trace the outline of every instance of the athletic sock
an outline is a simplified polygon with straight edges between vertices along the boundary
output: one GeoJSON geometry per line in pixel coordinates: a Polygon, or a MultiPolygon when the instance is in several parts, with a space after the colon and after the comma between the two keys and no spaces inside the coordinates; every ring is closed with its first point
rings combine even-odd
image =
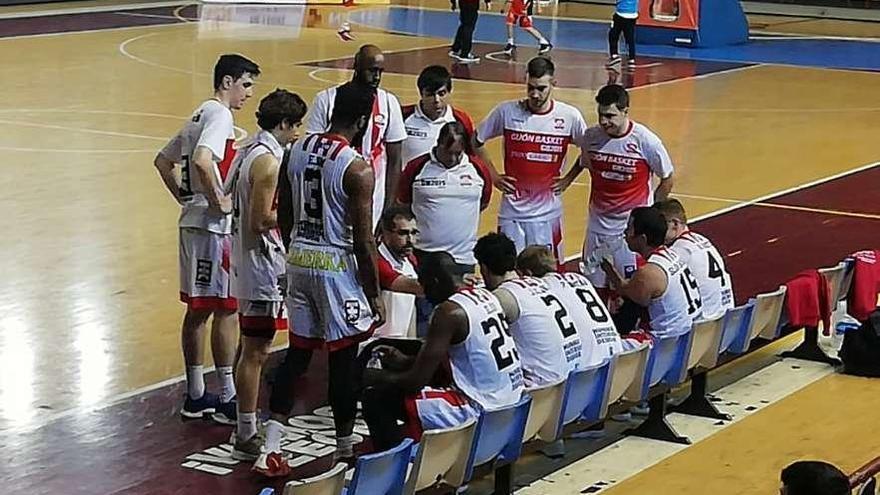
{"type": "Polygon", "coordinates": [[[236,433],[239,439],[244,440],[248,440],[257,434],[256,412],[244,412],[238,411],[237,416],[237,428],[236,433]]]}
{"type": "Polygon", "coordinates": [[[205,391],[205,386],[203,366],[199,365],[197,366],[187,366],[186,369],[187,391],[190,399],[195,400],[201,399],[204,395],[205,391]]]}
{"type": "Polygon", "coordinates": [[[235,397],[236,392],[233,374],[233,366],[217,366],[217,374],[220,381],[220,403],[227,403],[235,397]]]}
{"type": "Polygon", "coordinates": [[[266,438],[265,449],[267,453],[276,452],[281,452],[280,442],[284,435],[284,426],[276,420],[269,420],[266,425],[266,438]]]}

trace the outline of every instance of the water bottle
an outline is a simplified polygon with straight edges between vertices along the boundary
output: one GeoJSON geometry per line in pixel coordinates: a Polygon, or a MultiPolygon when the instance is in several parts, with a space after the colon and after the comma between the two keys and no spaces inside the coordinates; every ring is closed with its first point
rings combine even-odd
{"type": "Polygon", "coordinates": [[[613,259],[613,255],[624,243],[624,236],[616,236],[607,238],[597,246],[595,250],[580,264],[581,271],[585,276],[593,273],[600,269],[601,262],[605,259],[609,259],[609,261],[613,259]]]}

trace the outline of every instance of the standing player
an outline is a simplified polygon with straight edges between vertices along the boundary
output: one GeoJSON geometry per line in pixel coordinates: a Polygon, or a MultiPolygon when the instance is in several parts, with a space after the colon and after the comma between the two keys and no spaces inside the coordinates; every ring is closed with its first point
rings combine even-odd
{"type": "Polygon", "coordinates": [[[552,90],[556,83],[554,75],[555,69],[553,62],[546,57],[536,57],[528,62],[527,96],[524,100],[504,102],[495,107],[486,119],[479,125],[477,133],[477,150],[493,177],[493,184],[504,193],[501,203],[498,228],[514,241],[518,252],[532,244],[550,246],[559,263],[563,261],[562,229],[562,208],[560,199],[552,188],[560,172],[570,143],[580,143],[586,130],[586,125],[580,111],[573,106],[552,99],[552,90]],[[503,135],[504,175],[498,175],[483,145],[489,140],[503,135]]]}
{"type": "Polygon", "coordinates": [[[374,171],[375,181],[372,216],[375,228],[385,207],[393,201],[397,191],[397,185],[402,167],[402,143],[406,138],[400,104],[396,96],[379,87],[385,65],[384,56],[381,50],[373,45],[363,45],[355,55],[353,80],[342,85],[325,89],[318,93],[313,100],[306,130],[307,134],[317,134],[327,132],[330,127],[336,92],[343,87],[350,87],[361,92],[370,92],[376,95],[369,117],[368,127],[358,148],[360,153],[374,171]]]}
{"type": "Polygon", "coordinates": [[[254,461],[261,454],[262,439],[257,433],[256,411],[261,372],[276,331],[287,329],[287,317],[283,301],[286,291],[285,268],[285,249],[277,224],[277,189],[279,170],[285,147],[297,138],[297,131],[306,112],[306,105],[298,95],[279,89],[262,98],[256,117],[260,130],[247,146],[239,150],[233,168],[231,189],[234,194],[232,291],[239,302],[239,320],[241,331],[241,353],[236,369],[236,386],[238,394],[237,426],[233,441],[233,458],[254,461]]]}
{"type": "Polygon", "coordinates": [[[630,99],[627,91],[619,84],[602,87],[595,98],[598,105],[599,125],[589,128],[581,143],[582,157],[558,184],[557,189],[562,192],[574,181],[584,168],[590,169],[591,186],[587,235],[584,243],[583,258],[587,265],[588,277],[597,288],[607,288],[604,275],[598,266],[596,251],[601,250],[614,257],[614,265],[624,277],[629,278],[636,270],[636,255],[628,249],[622,238],[629,214],[636,207],[651,205],[656,200],[665,200],[673,186],[673,163],[659,137],[643,125],[631,120],[628,115],[630,99]],[[660,178],[656,189],[652,189],[652,175],[660,178]]]}
{"type": "Polygon", "coordinates": [[[444,252],[428,252],[422,257],[419,278],[431,303],[436,305],[424,343],[415,357],[407,356],[392,346],[377,346],[373,352],[381,357],[382,371],[368,369],[364,377],[365,383],[373,387],[365,392],[363,400],[364,415],[376,451],[386,450],[398,444],[404,435],[397,421],[403,419],[406,436],[419,441],[422,431],[456,426],[478,415],[478,411],[510,407],[519,401],[523,390],[523,376],[518,355],[499,300],[486,289],[467,287],[451,256],[444,252]],[[443,368],[451,370],[452,382],[433,388],[428,386],[437,371],[443,368]]]}
{"type": "Polygon", "coordinates": [[[585,359],[579,334],[564,305],[543,281],[534,277],[522,277],[515,271],[516,253],[513,242],[503,234],[491,233],[480,238],[473,250],[487,287],[492,291],[501,303],[521,360],[526,388],[535,388],[565,380],[570,371],[586,366],[585,359]]]}
{"type": "Polygon", "coordinates": [[[375,326],[384,323],[384,308],[379,290],[377,268],[378,254],[373,234],[372,205],[374,175],[369,165],[354,149],[367,126],[375,94],[347,84],[334,92],[334,106],[329,132],[310,135],[292,144],[287,173],[291,187],[294,225],[288,259],[288,293],[287,304],[291,317],[290,344],[283,362],[277,371],[270,399],[271,420],[267,424],[265,453],[256,462],[255,469],[269,476],[286,476],[290,469],[279,453],[283,426],[293,407],[295,380],[306,371],[314,350],[326,347],[329,351],[329,402],[333,410],[336,428],[337,458],[351,458],[353,454],[353,431],[356,409],[354,375],[358,343],[370,337],[375,326]]]}
{"type": "Polygon", "coordinates": [[[654,203],[654,207],[664,214],[668,225],[666,243],[686,263],[697,283],[702,304],[702,316],[707,319],[713,319],[722,316],[734,306],[733,288],[731,279],[722,256],[709,239],[698,233],[691,231],[688,227],[686,213],[681,203],[674,198],[654,203]]]}
{"type": "Polygon", "coordinates": [[[474,126],[471,117],[464,111],[455,107],[448,102],[453,89],[451,73],[445,67],[436,65],[426,67],[422,70],[417,80],[420,99],[417,104],[404,106],[402,111],[407,137],[403,144],[403,165],[407,164],[414,159],[430,152],[436,144],[441,128],[447,123],[457,121],[463,125],[472,140],[474,133],[474,126]]]}
{"type": "Polygon", "coordinates": [[[254,81],[260,72],[257,64],[240,55],[228,54],[220,57],[214,68],[214,96],[200,105],[183,128],[156,156],[154,164],[168,189],[181,206],[179,256],[181,282],[180,297],[187,307],[182,326],[182,343],[187,379],[187,396],[180,414],[186,418],[198,418],[216,411],[218,419],[235,417],[235,388],[232,370],[237,340],[235,321],[236,300],[229,293],[232,199],[224,192],[223,185],[234,156],[234,132],[232,111],[240,109],[252,94],[254,81]],[[206,392],[203,374],[204,337],[207,320],[212,315],[212,354],[221,383],[220,397],[206,392]]]}
{"type": "Polygon", "coordinates": [[[534,0],[505,0],[508,7],[506,18],[506,22],[508,38],[504,51],[507,55],[512,55],[516,48],[514,37],[514,29],[517,24],[525,31],[534,37],[539,43],[538,55],[548,53],[553,46],[533,25],[532,19],[534,0]]]}

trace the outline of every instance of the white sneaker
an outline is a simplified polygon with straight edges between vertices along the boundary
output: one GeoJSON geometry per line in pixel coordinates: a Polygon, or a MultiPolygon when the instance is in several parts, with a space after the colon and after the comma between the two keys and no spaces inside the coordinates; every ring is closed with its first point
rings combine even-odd
{"type": "Polygon", "coordinates": [[[470,63],[475,63],[480,61],[480,57],[478,57],[471,53],[470,53],[466,55],[461,55],[457,57],[458,61],[465,64],[470,63]]]}

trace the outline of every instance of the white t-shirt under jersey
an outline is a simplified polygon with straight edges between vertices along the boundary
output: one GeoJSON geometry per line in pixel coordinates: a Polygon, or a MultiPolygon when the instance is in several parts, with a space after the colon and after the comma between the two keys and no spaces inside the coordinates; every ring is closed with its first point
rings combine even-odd
{"type": "Polygon", "coordinates": [[[504,169],[506,174],[516,178],[516,194],[505,194],[502,199],[499,214],[500,219],[527,222],[541,222],[561,217],[562,209],[560,198],[552,190],[553,181],[561,172],[569,144],[581,142],[587,126],[581,113],[577,108],[559,101],[552,101],[550,109],[544,113],[539,114],[531,112],[523,101],[508,101],[498,104],[478,127],[477,138],[482,144],[495,137],[503,136],[504,169]]]}
{"type": "Polygon", "coordinates": [[[609,137],[600,126],[594,126],[588,129],[581,144],[583,156],[588,157],[591,177],[591,186],[589,212],[589,231],[594,234],[605,235],[622,234],[625,230],[629,214],[634,208],[653,204],[652,174],[662,178],[669,178],[674,170],[670,157],[658,136],[641,124],[631,121],[629,128],[622,137],[609,137]]]}
{"type": "Polygon", "coordinates": [[[202,103],[193,113],[190,119],[178,133],[165,146],[160,153],[170,161],[181,164],[181,177],[180,196],[182,203],[182,209],[179,221],[179,227],[197,228],[220,234],[229,234],[231,230],[231,214],[223,214],[210,208],[205,194],[207,190],[191,162],[191,158],[197,147],[204,146],[211,151],[215,163],[214,172],[217,184],[222,187],[225,182],[235,154],[233,117],[230,109],[214,98],[202,103]]]}
{"type": "MultiPolygon", "coordinates": [[[[386,143],[396,143],[405,140],[407,136],[402,117],[400,103],[395,95],[378,87],[372,112],[359,152],[373,168],[375,175],[375,184],[373,196],[373,218],[374,228],[378,223],[384,208],[386,188],[386,174],[387,166],[386,143]]],[[[306,134],[316,134],[328,132],[338,86],[337,86],[322,90],[315,97],[309,110],[309,117],[306,127],[306,134]]]]}

